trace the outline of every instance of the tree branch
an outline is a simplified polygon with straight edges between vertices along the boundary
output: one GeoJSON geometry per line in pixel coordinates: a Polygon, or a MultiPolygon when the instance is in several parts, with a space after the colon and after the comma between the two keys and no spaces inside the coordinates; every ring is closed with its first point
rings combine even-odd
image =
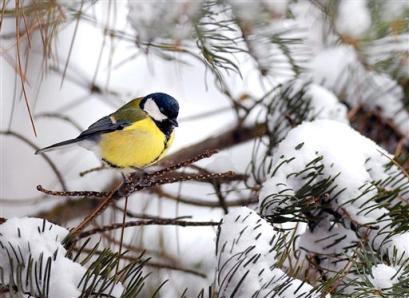
{"type": "Polygon", "coordinates": [[[190,221],[161,218],[146,220],[133,221],[129,221],[124,224],[122,223],[116,223],[96,228],[86,231],[79,233],[71,242],[75,242],[81,239],[86,238],[94,234],[106,232],[112,230],[118,229],[124,227],[130,227],[152,225],[175,225],[184,227],[191,226],[217,226],[221,223],[210,221],[190,221]]]}

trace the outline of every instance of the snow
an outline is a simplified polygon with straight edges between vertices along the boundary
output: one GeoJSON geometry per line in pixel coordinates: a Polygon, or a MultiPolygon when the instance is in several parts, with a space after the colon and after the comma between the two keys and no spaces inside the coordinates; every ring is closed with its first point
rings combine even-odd
{"type": "Polygon", "coordinates": [[[334,120],[345,123],[349,123],[347,116],[347,107],[342,103],[338,99],[331,91],[317,84],[312,83],[306,84],[304,80],[295,81],[293,94],[295,94],[297,90],[301,90],[301,87],[305,87],[305,96],[310,99],[310,105],[311,109],[309,111],[308,119],[329,119],[334,120]]]}
{"type": "Polygon", "coordinates": [[[351,107],[364,106],[367,110],[380,113],[386,119],[390,120],[396,127],[403,136],[409,137],[409,114],[403,105],[404,92],[401,86],[398,84],[386,74],[382,74],[372,71],[367,71],[362,65],[354,49],[350,46],[343,45],[329,48],[322,51],[311,61],[307,75],[311,77],[312,81],[323,86],[333,92],[347,102],[351,107]]]}
{"type": "Polygon", "coordinates": [[[388,1],[383,3],[382,12],[381,16],[384,20],[388,21],[392,21],[396,19],[397,18],[402,17],[405,13],[405,11],[409,9],[409,2],[406,0],[395,0],[391,1],[388,1]]]}
{"type": "Polygon", "coordinates": [[[369,29],[371,25],[371,18],[369,10],[367,7],[367,0],[344,0],[339,2],[335,26],[339,33],[343,34],[348,36],[357,38],[362,36],[369,29]]]}
{"type": "Polygon", "coordinates": [[[385,74],[380,74],[373,72],[369,72],[367,81],[366,82],[367,86],[366,89],[371,91],[365,104],[373,110],[379,109],[381,114],[383,114],[386,119],[390,119],[397,127],[398,129],[404,136],[409,137],[409,112],[403,107],[402,100],[405,96],[402,87],[396,83],[397,82],[385,74]]]}
{"type": "Polygon", "coordinates": [[[207,163],[207,164],[204,168],[209,171],[212,172],[217,173],[221,173],[229,171],[236,171],[236,167],[232,159],[228,154],[224,152],[220,152],[210,157],[211,161],[207,163]]]}
{"type": "Polygon", "coordinates": [[[288,5],[289,0],[256,0],[252,1],[234,0],[228,0],[228,2],[232,8],[233,12],[238,19],[252,25],[256,25],[258,23],[272,19],[274,15],[285,15],[288,5]]]}
{"type": "Polygon", "coordinates": [[[283,271],[275,266],[275,260],[277,256],[275,249],[279,244],[280,235],[274,231],[272,226],[252,210],[246,207],[242,207],[231,211],[223,218],[217,241],[217,278],[216,283],[220,297],[231,297],[235,295],[238,297],[263,297],[272,296],[281,298],[304,297],[320,297],[319,293],[313,292],[312,286],[297,279],[290,277],[283,271]],[[285,288],[279,288],[285,284],[285,288]]]}
{"type": "MultiPolygon", "coordinates": [[[[27,266],[30,256],[33,262],[33,267],[38,266],[42,263],[43,273],[48,259],[51,258],[51,268],[48,295],[50,297],[68,298],[79,297],[81,292],[78,286],[87,269],[80,265],[65,257],[66,251],[61,242],[69,232],[67,229],[38,218],[10,218],[4,223],[0,225],[0,258],[0,268],[2,268],[4,275],[4,285],[11,283],[9,279],[12,271],[16,280],[17,263],[27,264],[22,271],[23,281],[27,273],[27,266]],[[12,248],[18,252],[18,256],[14,254],[12,248]]],[[[36,286],[22,282],[23,291],[35,296],[39,296],[39,292],[36,286]]],[[[110,294],[114,297],[120,297],[123,291],[123,286],[118,282],[110,294]]],[[[32,280],[35,280],[34,269],[32,272],[32,280]]]]}
{"type": "MultiPolygon", "coordinates": [[[[364,71],[358,60],[355,50],[351,46],[343,45],[338,45],[340,46],[326,48],[317,53],[316,57],[310,62],[309,69],[309,74],[314,82],[319,84],[331,90],[336,94],[339,94],[347,83],[357,80],[359,83],[361,75],[364,71]]],[[[356,88],[350,88],[354,90],[356,88]]]]}
{"type": "Polygon", "coordinates": [[[156,38],[173,38],[180,39],[192,37],[194,27],[192,25],[191,20],[199,16],[202,4],[202,0],[192,1],[188,0],[170,1],[165,0],[151,1],[135,1],[129,0],[128,3],[129,12],[128,16],[128,20],[132,27],[137,31],[140,38],[144,41],[150,41],[156,38]]]}
{"type": "Polygon", "coordinates": [[[303,38],[303,42],[310,47],[314,54],[314,55],[330,42],[330,41],[335,40],[336,36],[329,30],[326,25],[321,12],[317,5],[310,1],[300,1],[291,3],[290,10],[294,16],[297,23],[300,28],[299,31],[305,31],[307,35],[303,38]]]}
{"type": "Polygon", "coordinates": [[[389,256],[393,261],[394,257],[395,253],[397,258],[399,262],[396,263],[401,263],[409,259],[409,232],[405,232],[407,233],[398,234],[391,237],[390,242],[389,242],[387,247],[389,256]]]}
{"type": "Polygon", "coordinates": [[[393,71],[394,69],[399,70],[395,77],[402,77],[409,78],[409,34],[401,33],[403,34],[391,36],[387,36],[368,43],[364,49],[364,53],[369,64],[374,65],[384,63],[390,61],[391,66],[387,67],[389,72],[393,71]]]}
{"type": "Polygon", "coordinates": [[[292,105],[301,105],[301,101],[304,102],[304,108],[308,107],[308,111],[304,117],[305,120],[320,119],[330,119],[345,123],[349,123],[347,116],[347,109],[345,105],[339,101],[333,93],[324,87],[314,83],[311,83],[303,77],[298,79],[288,81],[274,91],[270,96],[266,97],[265,101],[267,117],[267,123],[270,131],[281,134],[276,138],[280,139],[284,137],[288,132],[290,128],[282,128],[283,124],[283,113],[288,113],[293,111],[285,102],[280,102],[283,95],[289,98],[300,98],[292,105]]]}
{"type": "Polygon", "coordinates": [[[388,266],[384,264],[380,264],[373,266],[371,269],[371,273],[368,277],[368,278],[374,287],[380,290],[391,288],[392,286],[398,282],[398,278],[399,276],[398,271],[394,268],[390,266],[388,266]]]}
{"type": "MultiPolygon", "coordinates": [[[[311,176],[315,177],[308,183],[312,185],[332,177],[334,188],[328,198],[329,207],[342,216],[344,221],[358,225],[357,234],[368,236],[370,244],[377,250],[390,251],[394,247],[398,249],[398,256],[404,253],[408,254],[407,239],[407,234],[395,235],[391,241],[386,241],[385,236],[391,229],[391,219],[387,209],[378,205],[373,199],[378,192],[373,183],[390,176],[395,177],[399,172],[402,176],[401,184],[407,183],[409,179],[403,175],[398,167],[394,166],[387,170],[384,166],[389,163],[392,156],[368,138],[364,137],[347,125],[336,121],[326,120],[318,120],[311,122],[306,122],[291,130],[286,137],[273,152],[273,158],[270,176],[265,182],[260,192],[259,208],[262,215],[274,215],[278,210],[291,205],[293,201],[282,199],[286,196],[292,198],[311,176]],[[370,224],[374,229],[369,230],[361,227],[370,224]],[[311,165],[311,161],[320,157],[323,159],[311,165]],[[294,175],[301,172],[302,170],[304,175],[294,175]],[[361,212],[364,207],[366,212],[361,212]]],[[[313,245],[314,239],[307,233],[303,238],[308,249],[317,252],[322,252],[319,246],[313,245]]],[[[407,193],[400,189],[401,200],[406,200],[407,193]]],[[[329,232],[330,223],[321,222],[322,226],[327,227],[329,232]]],[[[355,238],[344,231],[344,233],[352,242],[355,238]]],[[[349,245],[341,243],[339,249],[343,249],[349,245]]],[[[394,184],[395,190],[398,189],[398,185],[394,184]]]]}
{"type": "Polygon", "coordinates": [[[327,271],[324,272],[334,272],[334,274],[343,270],[349,262],[348,257],[353,257],[354,251],[350,248],[360,240],[352,230],[347,229],[341,225],[333,225],[327,217],[319,223],[313,230],[307,229],[297,240],[297,246],[300,252],[297,260],[303,263],[299,263],[300,269],[306,272],[312,269],[310,261],[308,258],[309,254],[315,256],[319,261],[320,267],[327,271]],[[337,241],[337,245],[333,245],[334,241],[337,241]],[[345,256],[345,258],[339,258],[339,256],[345,256]]]}
{"type": "Polygon", "coordinates": [[[271,11],[281,15],[285,15],[286,12],[288,7],[289,0],[273,0],[275,1],[268,0],[264,0],[262,1],[265,6],[266,7],[271,11]]]}

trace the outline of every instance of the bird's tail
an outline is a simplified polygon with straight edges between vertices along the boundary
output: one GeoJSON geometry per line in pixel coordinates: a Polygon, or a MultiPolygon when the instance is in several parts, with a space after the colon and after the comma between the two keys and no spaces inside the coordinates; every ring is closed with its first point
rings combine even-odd
{"type": "Polygon", "coordinates": [[[72,139],[71,139],[54,144],[44,148],[40,149],[35,152],[35,154],[40,154],[46,152],[51,151],[55,149],[60,149],[60,147],[65,147],[65,146],[73,144],[78,142],[81,141],[80,139],[76,138],[72,139]]]}

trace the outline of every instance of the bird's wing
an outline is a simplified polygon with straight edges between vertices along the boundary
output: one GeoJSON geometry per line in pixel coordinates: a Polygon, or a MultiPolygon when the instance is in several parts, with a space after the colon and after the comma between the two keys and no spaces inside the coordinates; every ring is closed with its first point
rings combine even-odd
{"type": "Polygon", "coordinates": [[[121,130],[130,125],[138,121],[145,119],[147,115],[141,108],[140,110],[139,104],[141,99],[137,98],[126,104],[119,109],[115,112],[110,115],[104,117],[100,119],[91,125],[84,131],[78,136],[78,139],[86,139],[90,137],[104,133],[112,132],[117,130],[121,130]]]}
{"type": "Polygon", "coordinates": [[[136,98],[123,106],[115,112],[110,115],[104,117],[100,119],[91,125],[76,138],[57,143],[47,147],[37,150],[35,154],[41,153],[56,149],[65,146],[77,143],[86,140],[92,140],[97,141],[101,133],[107,133],[123,129],[128,126],[136,122],[144,119],[149,116],[141,109],[139,105],[142,98],[136,98]]]}
{"type": "Polygon", "coordinates": [[[92,136],[96,134],[112,132],[117,130],[121,130],[132,123],[126,120],[115,120],[114,116],[109,115],[111,116],[106,116],[100,119],[91,125],[78,136],[79,139],[88,138],[86,137],[92,136]]]}

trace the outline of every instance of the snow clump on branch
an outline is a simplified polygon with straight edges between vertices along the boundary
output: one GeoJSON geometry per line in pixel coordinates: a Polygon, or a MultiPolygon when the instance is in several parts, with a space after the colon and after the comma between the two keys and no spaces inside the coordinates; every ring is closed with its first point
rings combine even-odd
{"type": "MultiPolygon", "coordinates": [[[[85,267],[73,261],[65,256],[67,252],[61,242],[70,232],[66,229],[42,219],[25,217],[23,218],[12,218],[0,225],[0,267],[2,274],[3,280],[0,280],[0,284],[6,287],[14,285],[22,292],[33,296],[69,298],[81,296],[82,291],[79,287],[82,278],[87,271],[85,267]],[[48,283],[40,283],[43,281],[48,279],[48,283]],[[40,281],[39,285],[36,281],[40,281]]],[[[123,291],[123,287],[121,283],[117,284],[101,291],[111,297],[120,297],[123,291]]]]}
{"type": "Polygon", "coordinates": [[[278,257],[277,252],[281,241],[280,234],[275,232],[272,226],[252,210],[246,207],[242,207],[237,209],[232,210],[223,218],[218,235],[216,247],[217,253],[217,278],[216,283],[218,291],[220,297],[268,297],[272,296],[280,298],[293,298],[320,297],[319,293],[313,291],[313,287],[309,284],[289,276],[276,265],[278,257]]]}
{"type": "Polygon", "coordinates": [[[374,251],[382,255],[387,255],[395,264],[404,266],[409,258],[409,233],[403,224],[399,232],[399,216],[403,217],[404,209],[408,207],[409,200],[407,188],[409,179],[401,169],[392,162],[393,157],[375,143],[355,131],[349,126],[336,121],[326,120],[318,120],[311,122],[306,122],[291,130],[283,141],[272,152],[273,159],[271,171],[260,192],[259,206],[261,215],[286,222],[306,222],[305,230],[299,237],[297,246],[301,252],[296,258],[307,271],[312,269],[309,256],[314,256],[323,274],[330,278],[352,266],[351,259],[359,242],[364,241],[374,251]]]}

